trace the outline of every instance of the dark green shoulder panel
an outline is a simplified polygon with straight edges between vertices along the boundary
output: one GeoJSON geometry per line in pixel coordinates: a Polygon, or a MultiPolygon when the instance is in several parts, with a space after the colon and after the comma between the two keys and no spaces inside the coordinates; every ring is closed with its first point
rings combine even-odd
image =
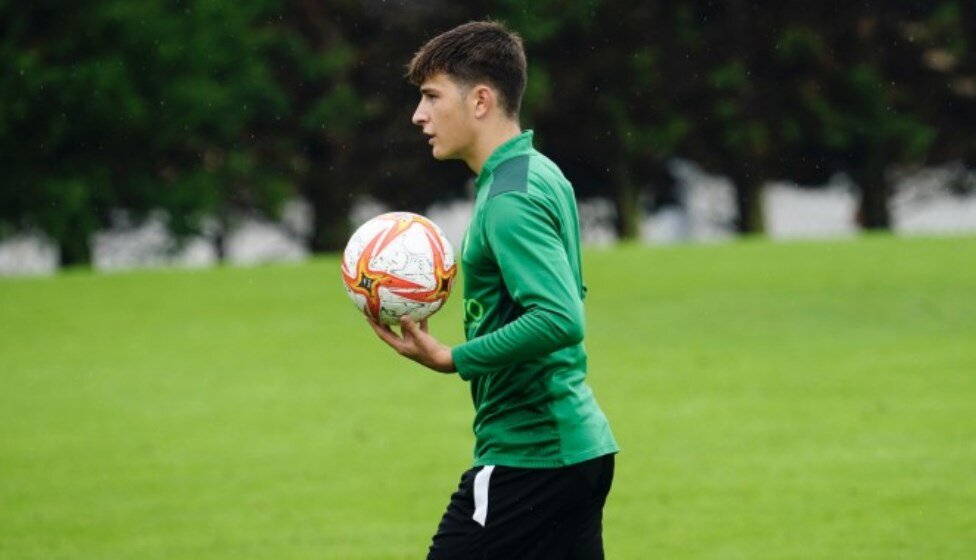
{"type": "Polygon", "coordinates": [[[528,179],[529,155],[524,155],[509,159],[497,166],[493,172],[493,177],[491,186],[488,195],[488,199],[507,192],[527,192],[528,188],[528,179]]]}

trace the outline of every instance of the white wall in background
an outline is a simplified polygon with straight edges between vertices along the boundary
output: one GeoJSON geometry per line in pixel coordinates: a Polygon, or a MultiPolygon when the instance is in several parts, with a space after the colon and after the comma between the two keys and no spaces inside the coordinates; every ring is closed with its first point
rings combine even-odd
{"type": "Polygon", "coordinates": [[[292,262],[304,260],[308,257],[310,253],[303,240],[297,238],[279,224],[268,221],[253,219],[248,219],[241,222],[227,237],[225,244],[227,261],[232,264],[252,265],[273,262],[292,262]]]}
{"type": "Polygon", "coordinates": [[[459,253],[473,210],[473,201],[465,199],[457,199],[446,202],[433,204],[424,215],[440,227],[455,251],[455,256],[459,259],[459,253]]]}
{"type": "Polygon", "coordinates": [[[615,224],[616,210],[614,205],[609,199],[595,198],[578,200],[578,207],[581,243],[585,245],[596,246],[607,246],[613,244],[617,239],[615,224]]]}
{"type": "Polygon", "coordinates": [[[92,240],[92,265],[95,269],[107,271],[127,270],[140,268],[177,267],[196,268],[210,266],[216,262],[217,258],[213,244],[207,239],[199,236],[186,239],[182,245],[177,244],[166,228],[164,215],[157,214],[149,217],[145,222],[137,225],[123,224],[126,220],[120,219],[121,224],[114,228],[97,233],[92,240]]]}
{"type": "Polygon", "coordinates": [[[652,244],[673,244],[691,241],[691,219],[687,211],[677,206],[667,206],[652,214],[645,215],[641,224],[641,241],[652,244]]]}
{"type": "Polygon", "coordinates": [[[969,232],[976,232],[976,192],[965,196],[954,194],[948,186],[955,180],[963,180],[971,185],[976,184],[976,172],[966,172],[953,165],[940,166],[942,167],[921,169],[898,178],[895,183],[891,207],[893,230],[903,234],[949,234],[969,232]]]}
{"type": "Polygon", "coordinates": [[[687,219],[687,233],[690,239],[698,241],[716,241],[729,239],[735,236],[734,220],[736,215],[735,202],[735,192],[731,181],[722,176],[708,174],[693,162],[676,159],[669,163],[669,168],[678,185],[687,219]]]}
{"type": "Polygon", "coordinates": [[[815,189],[801,188],[792,183],[776,182],[766,184],[763,191],[763,205],[768,235],[774,239],[822,238],[848,237],[856,234],[859,230],[855,220],[857,205],[857,198],[845,176],[838,176],[825,187],[815,189]]]}
{"type": "MultiPolygon", "coordinates": [[[[670,164],[681,194],[683,206],[666,207],[652,215],[645,216],[641,225],[641,241],[658,244],[733,239],[734,192],[727,178],[708,174],[692,162],[677,160],[670,164]]],[[[963,173],[952,165],[919,170],[896,178],[891,207],[894,230],[902,235],[976,233],[976,194],[954,195],[949,186],[952,181],[976,182],[976,172],[963,173]]],[[[803,189],[789,183],[767,183],[762,197],[768,233],[772,239],[830,238],[856,235],[857,192],[844,175],[838,175],[825,188],[803,189]]],[[[194,237],[178,247],[165,228],[162,216],[156,216],[137,226],[120,218],[118,227],[98,233],[93,239],[93,266],[102,271],[162,266],[195,267],[211,266],[218,261],[212,237],[194,237]]],[[[295,200],[285,206],[280,223],[244,217],[226,237],[228,263],[243,264],[302,260],[310,256],[304,242],[312,231],[312,209],[305,201],[295,200]]],[[[0,276],[51,274],[58,268],[58,248],[42,235],[22,233],[0,242],[0,276]]],[[[609,199],[578,200],[583,244],[601,246],[617,241],[614,228],[615,208],[609,199]]],[[[458,199],[432,205],[424,214],[439,224],[455,248],[459,248],[472,211],[471,199],[458,199]]],[[[367,197],[355,202],[349,219],[354,226],[391,209],[367,197]]]]}
{"type": "Polygon", "coordinates": [[[0,245],[0,276],[23,275],[50,275],[58,270],[60,257],[58,247],[42,234],[21,233],[6,239],[0,245]]]}

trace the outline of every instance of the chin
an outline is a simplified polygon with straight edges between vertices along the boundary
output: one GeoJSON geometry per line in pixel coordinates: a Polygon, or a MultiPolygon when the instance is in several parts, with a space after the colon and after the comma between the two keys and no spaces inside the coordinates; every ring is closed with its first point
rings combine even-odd
{"type": "Polygon", "coordinates": [[[443,161],[448,160],[457,159],[457,155],[455,154],[444,151],[435,146],[432,152],[433,158],[439,161],[443,161]]]}

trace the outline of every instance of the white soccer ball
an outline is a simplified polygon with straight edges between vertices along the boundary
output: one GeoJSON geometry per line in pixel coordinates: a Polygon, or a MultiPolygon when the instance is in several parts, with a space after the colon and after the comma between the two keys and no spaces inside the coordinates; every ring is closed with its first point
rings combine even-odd
{"type": "Polygon", "coordinates": [[[342,275],[346,292],[360,310],[382,324],[397,325],[405,314],[417,322],[425,319],[441,308],[449,296],[457,271],[453,249],[439,227],[425,217],[407,212],[391,212],[375,217],[358,228],[351,237],[343,253],[342,275]]]}

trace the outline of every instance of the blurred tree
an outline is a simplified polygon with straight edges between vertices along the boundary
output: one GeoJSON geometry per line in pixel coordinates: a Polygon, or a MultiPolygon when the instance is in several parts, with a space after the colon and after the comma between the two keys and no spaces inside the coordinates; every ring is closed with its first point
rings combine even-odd
{"type": "Polygon", "coordinates": [[[624,238],[636,236],[641,207],[638,201],[642,190],[667,191],[671,179],[663,164],[674,155],[692,159],[719,173],[731,176],[735,187],[738,219],[735,227],[744,233],[763,230],[761,185],[771,177],[822,181],[827,175],[824,150],[816,149],[818,137],[809,127],[814,123],[798,96],[805,83],[789,81],[789,71],[811,71],[800,56],[780,56],[778,50],[784,35],[780,24],[788,22],[791,12],[740,1],[717,5],[706,1],[638,2],[631,0],[609,0],[580,4],[568,13],[560,3],[537,3],[511,11],[518,28],[536,29],[535,20],[546,21],[542,33],[529,34],[527,43],[545,83],[545,95],[533,114],[548,150],[577,182],[580,196],[605,195],[615,200],[618,233],[624,238]]]}
{"type": "Polygon", "coordinates": [[[898,28],[915,8],[902,2],[881,2],[848,3],[842,10],[824,14],[825,21],[834,22],[828,29],[828,40],[833,46],[837,59],[836,70],[828,74],[828,88],[835,101],[832,108],[823,111],[827,145],[835,150],[836,157],[851,175],[861,192],[858,220],[865,229],[889,229],[891,225],[889,206],[890,186],[886,172],[893,163],[921,163],[935,136],[934,128],[924,121],[918,107],[914,106],[905,83],[913,78],[898,72],[912,61],[913,48],[898,28]]]}
{"type": "Polygon", "coordinates": [[[704,1],[691,2],[681,5],[682,19],[696,23],[686,35],[695,39],[686,43],[682,57],[687,63],[676,71],[684,77],[671,82],[680,84],[681,110],[688,114],[693,131],[680,148],[681,155],[697,162],[717,173],[729,176],[735,189],[736,215],[735,228],[741,233],[762,233],[765,228],[762,188],[767,181],[777,179],[809,183],[823,183],[832,171],[818,131],[818,123],[807,102],[810,96],[821,100],[820,62],[826,55],[819,29],[811,26],[806,4],[794,5],[788,2],[770,5],[735,0],[719,5],[704,1]]]}
{"type": "Polygon", "coordinates": [[[887,170],[896,165],[976,159],[976,63],[973,46],[976,18],[972,4],[958,0],[914,3],[874,0],[837,6],[797,1],[769,4],[750,2],[591,0],[579,2],[487,0],[461,4],[439,0],[390,4],[376,0],[264,0],[238,5],[216,0],[117,0],[67,5],[49,0],[21,4],[0,0],[0,176],[0,234],[28,227],[46,232],[58,242],[65,264],[88,261],[90,234],[112,223],[117,209],[137,221],[155,209],[166,210],[171,230],[180,235],[201,231],[216,218],[218,242],[235,214],[257,211],[269,215],[297,189],[314,207],[313,250],[340,250],[349,233],[349,212],[357,196],[371,195],[399,209],[422,210],[435,201],[461,194],[470,173],[463,165],[435,162],[411,118],[418,92],[402,78],[407,62],[425,40],[462,22],[489,17],[503,20],[524,37],[529,57],[529,83],[523,106],[523,126],[538,129],[538,145],[567,172],[581,197],[604,196],[614,200],[619,235],[636,236],[642,192],[667,185],[666,159],[683,156],[734,179],[740,232],[762,231],[761,184],[772,177],[816,184],[838,169],[847,171],[862,188],[860,216],[866,228],[889,226],[887,170]]]}
{"type": "Polygon", "coordinates": [[[357,131],[357,141],[350,145],[350,156],[356,163],[351,180],[359,192],[370,195],[397,209],[422,212],[434,202],[465,196],[465,184],[473,175],[462,162],[438,162],[431,157],[429,147],[419,128],[411,120],[419,98],[418,88],[407,81],[405,75],[408,63],[425,41],[444,31],[473,19],[483,19],[490,15],[485,2],[466,2],[432,1],[391,5],[381,2],[365,3],[356,19],[344,20],[343,26],[354,39],[359,56],[352,73],[353,84],[362,93],[364,105],[370,112],[357,131]]]}
{"type": "Polygon", "coordinates": [[[678,62],[669,56],[670,41],[676,40],[670,4],[617,0],[593,1],[568,4],[557,2],[501,2],[501,15],[524,36],[530,61],[530,74],[524,116],[527,124],[539,129],[539,146],[562,167],[581,197],[600,196],[612,199],[616,212],[616,229],[621,238],[634,238],[638,233],[642,192],[669,179],[663,164],[689,131],[686,116],[675,108],[677,100],[665,77],[668,67],[678,62]]]}
{"type": "Polygon", "coordinates": [[[251,25],[267,8],[267,2],[239,6],[211,0],[129,2],[119,0],[77,4],[47,1],[26,3],[4,2],[0,7],[0,57],[10,66],[0,77],[0,207],[0,224],[6,229],[35,228],[47,233],[58,243],[63,264],[86,263],[90,258],[90,235],[98,228],[111,224],[113,211],[124,210],[137,220],[153,209],[167,210],[172,230],[181,234],[202,229],[204,217],[219,214],[227,204],[272,210],[288,192],[287,181],[276,167],[265,165],[252,132],[259,130],[261,121],[286,109],[288,101],[275,86],[261,55],[262,34],[251,25]]]}
{"type": "Polygon", "coordinates": [[[273,51],[278,80],[294,101],[294,111],[280,133],[293,139],[301,191],[312,203],[315,218],[312,248],[317,251],[342,250],[350,232],[349,214],[357,197],[370,196],[400,210],[422,211],[433,202],[462,194],[464,181],[471,173],[461,164],[445,165],[431,159],[426,141],[410,120],[419,94],[404,78],[407,62],[426,39],[471,18],[478,4],[461,6],[450,2],[405,3],[390,5],[382,2],[289,0],[284,3],[280,18],[281,42],[273,51]]]}
{"type": "Polygon", "coordinates": [[[676,14],[684,29],[680,50],[687,64],[674,70],[681,77],[667,76],[680,85],[683,102],[680,109],[688,114],[693,132],[682,145],[681,153],[715,172],[729,176],[736,191],[737,230],[746,234],[764,230],[760,189],[769,176],[769,164],[782,146],[776,142],[774,124],[777,117],[771,105],[777,92],[769,88],[772,71],[767,51],[772,39],[775,10],[741,0],[732,0],[718,5],[702,1],[677,3],[676,14]]]}
{"type": "Polygon", "coordinates": [[[867,229],[890,228],[888,168],[894,164],[922,163],[936,133],[909,93],[911,83],[917,81],[912,44],[898,31],[918,9],[905,3],[876,1],[845,4],[841,7],[814,3],[792,2],[783,5],[783,16],[774,27],[781,30],[776,40],[774,57],[784,64],[779,87],[772,83],[767,86],[779,99],[789,99],[790,108],[782,121],[785,144],[793,146],[784,160],[787,164],[810,163],[827,172],[845,170],[859,187],[861,196],[857,216],[858,222],[867,229]]]}
{"type": "Polygon", "coordinates": [[[346,36],[342,24],[355,16],[358,2],[340,1],[286,0],[275,10],[270,22],[275,31],[268,50],[277,82],[291,101],[290,111],[269,133],[290,167],[299,190],[310,203],[313,210],[311,248],[316,251],[341,249],[348,234],[348,217],[356,187],[349,181],[355,163],[348,157],[366,112],[361,94],[352,84],[350,74],[358,55],[355,45],[346,36]]]}
{"type": "Polygon", "coordinates": [[[937,131],[929,157],[929,163],[962,162],[971,167],[976,166],[976,136],[973,131],[976,120],[976,4],[954,0],[944,0],[933,4],[926,10],[909,14],[900,23],[898,29],[904,39],[912,48],[901,65],[897,67],[901,81],[910,92],[911,103],[937,131]]]}
{"type": "MultiPolygon", "coordinates": [[[[680,123],[668,120],[661,107],[642,104],[646,81],[656,79],[646,66],[654,63],[645,51],[619,76],[608,76],[601,68],[613,60],[616,51],[608,49],[593,50],[586,40],[597,38],[592,19],[597,2],[579,3],[569,7],[555,1],[529,4],[503,1],[494,4],[410,3],[394,6],[368,3],[332,3],[329,18],[297,17],[298,22],[318,21],[319,28],[309,31],[310,36],[320,36],[327,25],[346,44],[353,59],[342,76],[356,93],[359,109],[348,107],[336,122],[349,124],[347,137],[333,137],[308,161],[312,167],[327,162],[328,171],[304,190],[312,196],[327,196],[334,206],[347,211],[355,195],[369,194],[396,208],[420,211],[436,201],[463,194],[462,185],[472,174],[460,163],[446,165],[433,160],[419,131],[410,121],[419,94],[403,77],[406,64],[425,40],[464,21],[492,17],[504,21],[524,36],[530,59],[530,79],[523,105],[523,126],[539,128],[538,144],[562,165],[584,196],[609,194],[615,199],[624,235],[636,234],[639,191],[661,167],[660,162],[683,132],[680,123]],[[640,129],[627,123],[637,114],[646,120],[658,115],[671,125],[670,129],[640,129]],[[597,92],[602,86],[611,96],[597,92]],[[639,77],[636,86],[629,80],[639,77]]],[[[610,6],[604,16],[626,26],[634,41],[643,40],[645,32],[638,23],[630,23],[610,6]]],[[[316,244],[318,250],[341,248],[348,223],[336,217],[338,225],[329,242],[316,244]]]]}

